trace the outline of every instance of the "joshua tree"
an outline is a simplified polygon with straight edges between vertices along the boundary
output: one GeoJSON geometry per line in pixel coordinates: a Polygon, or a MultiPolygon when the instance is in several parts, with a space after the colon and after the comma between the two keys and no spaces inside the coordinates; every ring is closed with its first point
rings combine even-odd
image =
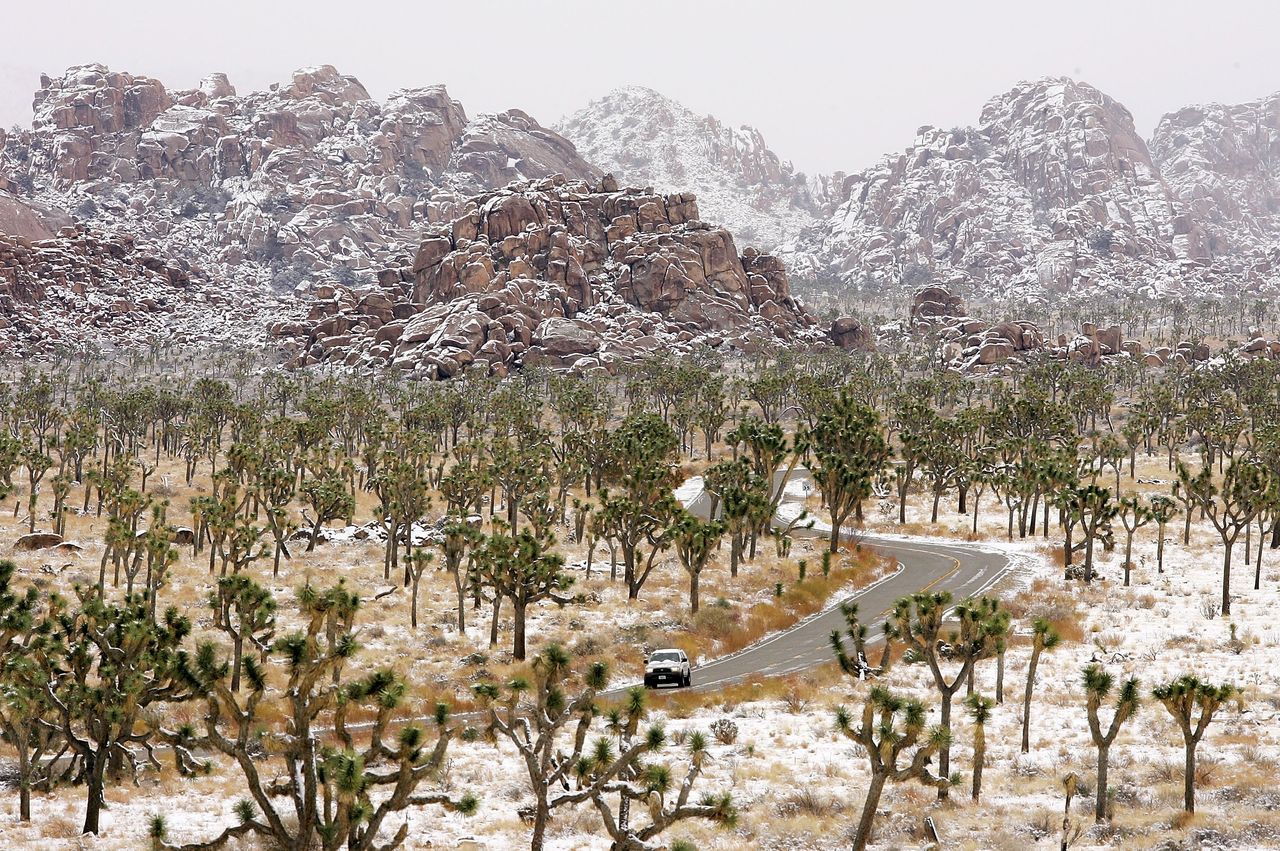
{"type": "Polygon", "coordinates": [[[1029,661],[1023,703],[1021,753],[1028,753],[1030,749],[1030,727],[1031,707],[1037,666],[1042,652],[1054,648],[1059,642],[1060,636],[1047,619],[1040,617],[1033,622],[1033,638],[1031,654],[1029,661]]]}
{"type": "Polygon", "coordinates": [[[323,468],[312,478],[307,480],[301,487],[301,493],[315,514],[306,552],[311,552],[319,539],[320,529],[326,522],[347,516],[354,510],[354,500],[347,488],[347,484],[340,470],[333,468],[323,468]]]}
{"type": "Polygon", "coordinates": [[[1177,515],[1178,508],[1174,500],[1166,496],[1158,495],[1151,497],[1149,508],[1152,519],[1157,525],[1157,573],[1163,574],[1163,562],[1164,542],[1167,524],[1177,515]]]}
{"type": "Polygon", "coordinates": [[[1215,484],[1212,464],[1207,459],[1198,474],[1193,476],[1185,465],[1178,464],[1179,483],[1189,499],[1200,508],[1219,534],[1224,548],[1222,602],[1221,612],[1224,617],[1230,614],[1230,578],[1233,547],[1240,534],[1271,501],[1275,486],[1274,477],[1262,463],[1246,459],[1231,460],[1224,473],[1220,484],[1215,484]]]}
{"type": "Polygon", "coordinates": [[[21,459],[28,472],[28,532],[34,532],[36,525],[36,514],[37,502],[40,491],[40,483],[53,465],[53,461],[35,443],[28,443],[22,451],[21,459]]]}
{"type": "Polygon", "coordinates": [[[810,471],[827,507],[831,526],[829,549],[832,553],[838,552],[842,526],[851,515],[860,517],[862,503],[872,492],[872,486],[892,454],[875,410],[857,402],[848,391],[844,391],[830,409],[819,415],[814,427],[797,436],[797,444],[810,459],[810,471]]]}
{"type": "Polygon", "coordinates": [[[166,843],[161,829],[155,840],[160,847],[197,851],[221,847],[234,838],[254,835],[279,848],[370,851],[397,848],[408,836],[407,820],[387,835],[388,821],[410,806],[436,805],[468,814],[478,805],[470,794],[455,799],[444,793],[418,793],[418,786],[439,773],[455,730],[445,705],[437,704],[433,718],[439,735],[431,747],[422,728],[411,723],[392,733],[391,724],[408,687],[392,670],[379,669],[355,678],[342,678],[342,668],[359,651],[353,632],[352,595],[340,584],[323,592],[306,585],[297,594],[303,628],[277,639],[266,662],[251,653],[242,660],[249,690],[242,698],[229,687],[231,665],[211,642],[201,642],[193,659],[183,659],[190,683],[206,706],[200,723],[164,732],[184,771],[200,768],[191,751],[198,748],[228,757],[239,766],[249,798],[236,804],[237,823],[212,840],[176,846],[166,843]],[[368,746],[358,747],[347,724],[351,710],[366,711],[373,719],[367,726],[368,746]],[[270,761],[283,761],[283,780],[265,781],[259,750],[265,750],[270,761]],[[272,688],[269,667],[280,667],[281,685],[272,688]]]}
{"type": "Polygon", "coordinates": [[[0,560],[0,733],[17,754],[17,783],[19,794],[19,820],[30,821],[30,796],[33,788],[47,780],[53,762],[45,758],[59,743],[58,728],[44,690],[47,672],[41,661],[51,626],[62,603],[56,595],[42,597],[34,586],[19,594],[11,585],[17,566],[10,560],[0,560]]]}
{"type": "Polygon", "coordinates": [[[606,737],[587,742],[593,720],[601,714],[595,700],[610,678],[607,663],[595,661],[580,678],[582,689],[574,698],[566,694],[566,688],[575,678],[567,651],[552,643],[539,654],[532,664],[533,680],[517,676],[503,690],[492,684],[476,685],[475,692],[485,705],[491,731],[513,743],[525,766],[535,802],[526,813],[532,826],[531,850],[542,851],[550,815],[557,809],[590,801],[597,807],[617,848],[629,851],[652,851],[648,840],[682,818],[703,818],[731,825],[736,814],[728,795],[707,797],[698,806],[688,804],[688,797],[705,757],[705,737],[692,742],[690,757],[691,767],[672,807],[665,806],[665,795],[671,780],[663,767],[645,764],[643,758],[664,748],[667,736],[661,725],[652,725],[641,734],[638,725],[644,714],[644,696],[642,688],[630,691],[623,709],[609,713],[611,727],[619,733],[618,748],[606,737]],[[627,813],[632,800],[645,800],[650,806],[651,824],[639,830],[631,826],[627,813]],[[619,812],[615,818],[606,799],[619,794],[619,812]],[[578,785],[570,790],[569,781],[576,778],[578,785]]]}
{"type": "Polygon", "coordinates": [[[462,566],[464,560],[483,539],[483,534],[464,518],[456,516],[446,517],[438,544],[443,556],[443,565],[452,578],[455,588],[457,603],[457,623],[459,634],[465,634],[466,628],[466,584],[462,566]]]}
{"type": "Polygon", "coordinates": [[[1162,703],[1177,723],[1183,735],[1185,752],[1184,781],[1184,811],[1193,814],[1195,810],[1195,773],[1197,748],[1214,716],[1229,700],[1239,695],[1239,690],[1232,684],[1214,685],[1200,681],[1196,676],[1184,675],[1176,680],[1153,689],[1152,696],[1162,703]]]}
{"type": "Polygon", "coordinates": [[[1084,683],[1087,695],[1087,717],[1092,740],[1098,751],[1095,814],[1095,820],[1100,823],[1109,819],[1107,775],[1110,749],[1124,723],[1136,713],[1140,707],[1138,679],[1129,678],[1122,684],[1116,700],[1111,722],[1104,734],[1099,717],[1099,709],[1110,694],[1113,684],[1113,677],[1096,664],[1087,666],[1083,672],[1084,683]]]}
{"type": "MultiPolygon", "coordinates": [[[[890,618],[894,635],[907,643],[911,659],[924,661],[928,665],[941,698],[940,725],[949,739],[939,748],[939,777],[949,778],[949,744],[952,700],[962,685],[970,683],[975,663],[994,654],[997,641],[1008,633],[1009,621],[1007,613],[1000,611],[996,600],[992,598],[961,602],[952,609],[949,592],[921,593],[899,600],[890,618]],[[947,616],[959,622],[958,629],[943,630],[947,616]],[[943,669],[944,663],[956,671],[949,681],[943,669]]],[[[939,785],[939,798],[947,798],[947,785],[939,785]]]]}
{"type": "Polygon", "coordinates": [[[513,535],[499,530],[489,536],[476,551],[476,565],[479,582],[493,589],[495,621],[501,599],[510,599],[513,607],[513,655],[518,661],[526,657],[525,627],[528,607],[548,598],[563,606],[575,600],[557,593],[568,590],[574,579],[563,571],[563,558],[552,551],[553,538],[540,537],[528,527],[513,535]]]}
{"type": "Polygon", "coordinates": [[[689,577],[690,585],[690,614],[697,614],[699,610],[699,586],[700,576],[724,532],[724,525],[717,520],[703,521],[685,511],[674,525],[673,544],[678,558],[689,577]]]}
{"type": "Polygon", "coordinates": [[[862,851],[868,844],[875,815],[886,781],[903,782],[913,780],[942,787],[948,783],[944,775],[934,776],[929,773],[928,766],[934,755],[950,744],[950,734],[944,727],[925,728],[926,708],[919,700],[898,697],[882,686],[871,686],[858,721],[846,707],[836,707],[835,722],[837,730],[863,747],[870,764],[871,775],[864,804],[853,840],[853,851],[862,851]],[[914,748],[907,763],[899,767],[899,758],[914,748]]]}
{"type": "Polygon", "coordinates": [[[44,667],[44,694],[61,735],[77,756],[86,787],[87,803],[83,832],[97,834],[108,769],[115,775],[136,767],[135,748],[144,748],[154,764],[149,745],[156,732],[148,715],[164,703],[181,703],[193,696],[178,646],[190,630],[189,621],[170,608],[160,623],[153,622],[144,597],[136,595],[117,605],[107,603],[92,589],[78,589],[80,608],[58,612],[39,660],[44,667]]]}
{"type": "Polygon", "coordinates": [[[1083,579],[1087,584],[1093,580],[1093,557],[1095,542],[1109,539],[1111,534],[1111,522],[1118,512],[1118,508],[1109,489],[1095,485],[1090,485],[1070,489],[1059,503],[1070,517],[1079,527],[1084,537],[1085,557],[1083,568],[1083,579]]]}
{"type": "Polygon", "coordinates": [[[995,703],[992,699],[984,697],[975,693],[967,696],[965,701],[974,723],[974,761],[971,796],[975,803],[979,801],[980,797],[983,769],[985,764],[986,743],[985,738],[985,724],[989,719],[995,703]]]}
{"type": "Polygon", "coordinates": [[[847,674],[857,679],[884,674],[890,667],[893,640],[898,637],[897,628],[892,622],[884,622],[882,629],[884,641],[879,666],[873,669],[866,659],[865,648],[868,637],[868,627],[859,621],[857,603],[841,603],[841,610],[846,622],[846,634],[854,651],[852,655],[846,652],[840,630],[833,630],[830,637],[832,648],[841,669],[847,674]]]}
{"type": "Polygon", "coordinates": [[[679,506],[670,490],[675,480],[672,463],[678,444],[678,438],[667,424],[653,414],[637,414],[630,417],[610,436],[610,448],[603,478],[611,487],[599,492],[599,515],[607,536],[615,540],[622,552],[629,599],[636,599],[655,566],[657,553],[669,545],[669,531],[679,506]],[[642,548],[646,543],[649,547],[647,558],[642,548]]]}
{"type": "Polygon", "coordinates": [[[1148,506],[1142,504],[1137,496],[1132,496],[1121,497],[1118,503],[1118,514],[1126,534],[1124,556],[1124,586],[1129,587],[1132,564],[1132,545],[1134,536],[1137,530],[1151,522],[1154,518],[1152,511],[1148,506]]]}
{"type": "Polygon", "coordinates": [[[230,690],[239,693],[246,640],[254,648],[260,658],[265,657],[276,628],[276,603],[271,594],[246,575],[237,573],[220,578],[210,600],[215,625],[229,636],[232,642],[230,690]]]}
{"type": "Polygon", "coordinates": [[[712,516],[721,520],[729,537],[730,555],[730,577],[736,577],[749,537],[759,518],[767,514],[769,482],[755,473],[746,458],[720,461],[708,469],[705,479],[707,491],[713,497],[712,516]]]}

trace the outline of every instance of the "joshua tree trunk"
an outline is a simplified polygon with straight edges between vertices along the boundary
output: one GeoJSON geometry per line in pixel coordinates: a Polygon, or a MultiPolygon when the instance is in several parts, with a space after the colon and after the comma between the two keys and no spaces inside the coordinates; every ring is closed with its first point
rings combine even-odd
{"type": "Polygon", "coordinates": [[[1108,795],[1107,791],[1109,756],[1109,746],[1098,746],[1098,755],[1095,810],[1095,821],[1099,823],[1105,822],[1108,816],[1107,809],[1108,795]]]}
{"type": "Polygon", "coordinates": [[[1234,536],[1229,542],[1225,542],[1223,565],[1223,575],[1222,596],[1221,615],[1226,618],[1230,613],[1230,582],[1232,553],[1234,542],[1234,536]]]}
{"type": "Polygon", "coordinates": [[[853,851],[864,851],[869,841],[873,821],[887,776],[883,773],[873,773],[868,788],[866,798],[853,841],[853,851]]]}
{"type": "Polygon", "coordinates": [[[421,573],[414,573],[411,582],[411,628],[416,630],[418,623],[418,595],[421,573]]]}
{"type": "Polygon", "coordinates": [[[19,810],[19,819],[23,822],[31,821],[30,804],[30,774],[31,770],[29,754],[26,747],[19,743],[17,750],[19,762],[19,773],[20,777],[19,788],[20,805],[19,810]]]}
{"type": "Polygon", "coordinates": [[[317,519],[314,523],[306,551],[309,553],[314,551],[322,523],[321,515],[318,515],[317,519]]]}
{"type": "Polygon", "coordinates": [[[690,572],[690,606],[691,614],[696,615],[699,610],[699,572],[690,572]]]}
{"type": "Polygon", "coordinates": [[[974,763],[973,768],[971,797],[973,802],[977,803],[980,799],[983,769],[985,762],[985,725],[977,722],[974,733],[974,763]]]}
{"type": "Polygon", "coordinates": [[[502,597],[496,594],[493,603],[493,609],[489,645],[494,646],[497,644],[500,606],[502,597]]]}
{"type": "MultiPolygon", "coordinates": [[[[950,734],[951,728],[951,714],[952,694],[951,689],[942,691],[940,713],[940,726],[950,734]]],[[[944,779],[950,777],[949,765],[950,749],[949,744],[944,744],[939,750],[938,757],[938,777],[944,779]]],[[[938,800],[944,800],[949,798],[949,785],[944,782],[938,785],[938,800]]]]}
{"type": "Polygon", "coordinates": [[[243,646],[243,635],[238,631],[233,634],[233,641],[234,655],[231,685],[232,692],[238,692],[240,688],[243,646]]]}
{"type": "Polygon", "coordinates": [[[1029,753],[1029,729],[1032,700],[1036,670],[1038,663],[1039,654],[1034,647],[1029,663],[1026,685],[1024,692],[1021,749],[1021,753],[1029,753]]]}
{"type": "Polygon", "coordinates": [[[88,790],[85,820],[81,834],[98,834],[100,827],[100,812],[103,801],[104,789],[104,775],[106,767],[106,755],[99,753],[94,753],[89,758],[89,765],[86,780],[88,790]]]}
{"type": "Polygon", "coordinates": [[[1184,785],[1184,810],[1189,814],[1195,814],[1195,782],[1196,750],[1198,742],[1193,739],[1187,739],[1185,746],[1184,785]]]}
{"type": "Polygon", "coordinates": [[[464,636],[466,631],[465,606],[466,591],[462,579],[460,567],[452,571],[454,584],[457,597],[457,622],[459,634],[464,636]]]}
{"type": "Polygon", "coordinates": [[[535,803],[535,810],[531,838],[531,851],[543,851],[545,833],[549,818],[549,808],[541,799],[535,803]]]}
{"type": "Polygon", "coordinates": [[[523,661],[526,657],[526,604],[520,596],[513,596],[513,656],[516,661],[523,661]]]}
{"type": "Polygon", "coordinates": [[[997,654],[996,703],[1002,705],[1003,701],[1004,672],[1005,662],[1006,648],[1002,645],[997,654]]]}

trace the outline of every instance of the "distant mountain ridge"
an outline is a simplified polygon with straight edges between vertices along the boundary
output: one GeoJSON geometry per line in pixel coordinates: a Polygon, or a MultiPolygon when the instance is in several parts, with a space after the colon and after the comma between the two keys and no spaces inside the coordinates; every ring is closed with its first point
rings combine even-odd
{"type": "Polygon", "coordinates": [[[590,160],[632,182],[664,187],[681,182],[698,193],[700,208],[783,257],[793,278],[833,289],[872,292],[910,291],[927,282],[942,283],[974,300],[1055,300],[1083,292],[1216,295],[1268,291],[1275,287],[1280,254],[1280,95],[1241,105],[1190,107],[1163,117],[1150,142],[1143,139],[1124,105],[1088,84],[1063,77],[1024,82],[988,101],[972,128],[921,128],[909,146],[859,171],[806,178],[766,145],[753,128],[729,129],[712,116],[702,116],[647,88],[619,89],[555,125],[590,160]]]}
{"type": "Polygon", "coordinates": [[[573,142],[583,157],[614,175],[623,183],[651,185],[662,191],[692,191],[697,195],[701,212],[732,230],[742,243],[771,251],[816,224],[829,206],[832,178],[809,179],[771,150],[758,130],[748,126],[733,128],[708,115],[701,115],[649,88],[632,86],[617,89],[557,123],[554,129],[573,142]]]}
{"type": "MultiPolygon", "coordinates": [[[[797,291],[905,295],[927,284],[944,286],[969,302],[1038,303],[1096,297],[1171,294],[1197,298],[1272,298],[1280,288],[1280,94],[1243,104],[1190,106],[1164,116],[1147,142],[1122,104],[1086,83],[1059,77],[1021,83],[988,101],[972,127],[921,128],[909,146],[857,172],[806,176],[768,146],[758,129],[725,125],[644,87],[620,88],[548,128],[520,109],[472,117],[439,85],[395,92],[379,103],[357,81],[328,65],[302,69],[270,89],[241,96],[224,74],[212,74],[193,90],[172,90],[152,78],[85,64],[39,81],[31,130],[0,131],[0,229],[11,237],[0,279],[0,350],[19,354],[101,341],[137,348],[168,340],[191,346],[267,340],[266,326],[302,320],[316,292],[339,287],[357,303],[378,290],[406,300],[397,310],[426,307],[399,286],[427,231],[471,216],[502,193],[550,192],[549,204],[577,204],[579,195],[601,193],[697,213],[674,222],[655,217],[644,251],[662,242],[668,228],[725,230],[725,254],[745,259],[776,254],[797,291]]],[[[774,311],[769,292],[752,283],[761,293],[745,303],[739,329],[774,311]]],[[[469,236],[450,245],[458,257],[510,251],[502,246],[468,248],[469,236]]],[[[465,270],[473,293],[485,288],[483,263],[465,270]]],[[[697,319],[683,333],[716,339],[719,330],[697,319]]],[[[670,265],[674,281],[691,274],[692,255],[670,265]]],[[[561,264],[565,259],[538,246],[539,262],[561,264]]],[[[598,245],[595,232],[570,235],[598,245]]]]}

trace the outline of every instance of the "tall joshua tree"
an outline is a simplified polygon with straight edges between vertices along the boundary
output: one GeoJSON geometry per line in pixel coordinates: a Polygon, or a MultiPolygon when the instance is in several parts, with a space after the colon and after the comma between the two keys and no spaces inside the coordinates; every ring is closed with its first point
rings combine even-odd
{"type": "Polygon", "coordinates": [[[58,613],[40,659],[45,668],[44,694],[61,735],[83,764],[87,801],[83,833],[98,833],[108,771],[116,775],[136,766],[132,749],[146,749],[157,731],[149,717],[161,704],[183,702],[193,696],[178,647],[190,630],[190,622],[171,607],[159,623],[152,620],[147,603],[140,594],[127,598],[121,605],[109,604],[92,589],[77,588],[81,606],[58,613]]]}
{"type": "Polygon", "coordinates": [[[1195,771],[1198,746],[1215,715],[1228,701],[1239,695],[1239,690],[1232,684],[1211,685],[1191,675],[1185,675],[1175,680],[1153,689],[1152,696],[1162,704],[1178,724],[1183,736],[1185,753],[1184,778],[1184,811],[1190,814],[1195,812],[1195,771]]]}
{"type": "MultiPolygon", "coordinates": [[[[968,685],[975,663],[993,655],[999,638],[1007,634],[1009,623],[1008,615],[999,609],[997,601],[991,598],[963,602],[952,608],[949,592],[921,593],[899,600],[891,616],[895,636],[906,642],[913,658],[927,663],[941,698],[940,725],[947,734],[947,741],[940,746],[938,769],[940,777],[949,778],[951,717],[952,702],[962,685],[968,685]],[[944,629],[944,621],[949,617],[959,623],[957,628],[944,629]],[[944,666],[955,672],[949,679],[944,666]]],[[[948,797],[948,784],[939,784],[939,798],[948,797]]]]}
{"type": "Polygon", "coordinates": [[[853,851],[864,851],[869,841],[875,814],[885,785],[890,781],[897,783],[912,780],[941,787],[947,783],[945,776],[935,776],[929,773],[928,767],[934,755],[950,744],[950,733],[941,726],[926,728],[927,711],[922,702],[893,695],[888,689],[877,685],[870,688],[860,716],[856,719],[846,707],[836,707],[835,724],[838,731],[862,746],[870,763],[871,775],[864,804],[853,840],[853,851]],[[898,763],[906,753],[908,761],[902,766],[898,763]]]}
{"type": "Polygon", "coordinates": [[[1021,753],[1029,753],[1031,707],[1037,667],[1041,654],[1046,650],[1053,649],[1059,642],[1060,636],[1047,619],[1040,617],[1033,622],[1033,638],[1023,702],[1021,753]]]}
{"type": "Polygon", "coordinates": [[[1192,503],[1201,508],[1220,536],[1224,547],[1222,599],[1221,613],[1225,616],[1230,614],[1230,580],[1233,548],[1238,537],[1267,505],[1274,490],[1273,477],[1263,464],[1249,459],[1236,459],[1231,461],[1223,474],[1220,484],[1214,482],[1214,468],[1207,460],[1198,473],[1193,476],[1184,464],[1178,464],[1179,484],[1192,503]]]}
{"type": "Polygon", "coordinates": [[[697,614],[699,610],[699,590],[700,576],[709,561],[713,551],[718,545],[724,532],[724,525],[717,520],[704,521],[685,511],[674,525],[673,544],[680,563],[689,577],[690,614],[697,614]]]}
{"type": "Polygon", "coordinates": [[[851,656],[845,648],[843,638],[839,630],[833,630],[830,637],[832,648],[841,669],[847,674],[860,680],[870,675],[884,674],[890,666],[893,641],[898,637],[895,625],[891,622],[886,622],[881,629],[884,640],[879,666],[875,669],[870,666],[865,654],[866,644],[869,636],[868,627],[860,622],[857,603],[841,603],[841,610],[846,622],[846,633],[853,651],[851,656]]]}
{"type": "Polygon", "coordinates": [[[1118,501],[1118,515],[1125,532],[1125,544],[1123,568],[1124,572],[1123,586],[1128,587],[1130,583],[1132,564],[1132,546],[1134,536],[1137,530],[1151,522],[1154,518],[1152,511],[1147,505],[1142,504],[1137,496],[1130,495],[1122,498],[1118,501]]]}
{"type": "Polygon", "coordinates": [[[842,526],[851,516],[860,517],[862,502],[872,494],[872,486],[890,457],[891,451],[878,416],[874,410],[856,401],[850,393],[845,390],[828,410],[819,415],[813,427],[797,437],[797,446],[807,454],[814,481],[826,504],[831,526],[829,549],[833,554],[838,551],[842,526]]]}
{"type": "Polygon", "coordinates": [[[648,851],[656,846],[646,842],[679,820],[698,817],[731,826],[736,815],[730,795],[705,796],[699,805],[688,803],[689,794],[705,758],[705,736],[691,737],[690,768],[670,807],[665,797],[670,785],[669,772],[662,766],[645,763],[644,757],[664,749],[667,738],[662,725],[654,724],[642,731],[638,725],[645,714],[643,689],[629,691],[623,708],[608,713],[611,728],[618,732],[617,748],[607,736],[588,742],[591,725],[601,713],[596,700],[609,681],[609,669],[605,662],[596,662],[579,675],[570,668],[571,657],[565,649],[554,643],[545,647],[532,663],[532,678],[516,677],[503,689],[487,682],[474,688],[486,711],[491,732],[514,745],[526,768],[534,800],[529,812],[531,851],[541,851],[552,812],[591,801],[596,807],[619,851],[648,851]],[[633,799],[649,803],[650,824],[639,829],[631,825],[628,813],[633,799]],[[616,793],[620,803],[616,816],[607,802],[616,793]],[[581,689],[572,697],[567,690],[577,681],[581,689]]]}
{"type": "Polygon", "coordinates": [[[1167,524],[1177,515],[1178,510],[1177,503],[1169,497],[1161,495],[1157,495],[1150,498],[1149,509],[1152,519],[1157,524],[1157,574],[1163,574],[1163,564],[1164,542],[1167,524]]]}
{"type": "Polygon", "coordinates": [[[1096,664],[1087,666],[1082,673],[1087,697],[1086,709],[1091,738],[1098,751],[1095,814],[1095,820],[1100,823],[1109,819],[1108,794],[1108,770],[1110,749],[1124,723],[1138,711],[1140,705],[1138,680],[1134,678],[1127,679],[1120,688],[1110,723],[1104,733],[1099,717],[1100,708],[1111,692],[1113,685],[1113,677],[1096,664]]]}
{"type": "Polygon", "coordinates": [[[407,691],[406,682],[390,669],[363,671],[358,677],[343,676],[343,667],[359,650],[353,631],[352,594],[340,584],[324,591],[307,586],[297,592],[301,628],[276,640],[266,661],[248,653],[242,662],[249,693],[238,696],[230,686],[231,665],[211,642],[201,642],[194,657],[183,661],[188,680],[206,709],[200,721],[162,734],[174,748],[180,768],[190,771],[200,766],[191,752],[196,748],[229,758],[241,769],[248,798],[235,805],[237,822],[210,841],[170,846],[159,824],[153,837],[157,847],[193,851],[223,847],[229,840],[252,835],[278,848],[365,851],[397,848],[408,837],[408,821],[394,827],[397,814],[411,806],[433,805],[471,814],[478,804],[471,794],[455,799],[444,793],[418,790],[444,767],[448,745],[457,731],[444,704],[436,705],[433,724],[439,732],[433,745],[422,728],[412,723],[393,730],[391,725],[407,691]],[[278,765],[283,780],[264,780],[264,766],[256,752],[260,738],[269,743],[267,759],[278,765]],[[357,745],[347,717],[354,709],[373,718],[359,736],[369,744],[357,745]]]}
{"type": "Polygon", "coordinates": [[[44,756],[57,747],[60,735],[44,691],[48,671],[41,661],[51,626],[63,602],[57,595],[42,596],[33,585],[20,592],[11,585],[18,566],[10,560],[0,560],[0,731],[16,753],[20,821],[31,821],[31,789],[47,778],[53,764],[44,756]]]}

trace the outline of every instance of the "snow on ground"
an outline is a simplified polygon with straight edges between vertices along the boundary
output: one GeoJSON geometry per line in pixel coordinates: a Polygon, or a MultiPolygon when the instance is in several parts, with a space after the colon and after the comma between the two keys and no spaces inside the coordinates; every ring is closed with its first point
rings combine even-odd
{"type": "MultiPolygon", "coordinates": [[[[1215,609],[1221,583],[1221,550],[1211,529],[1197,522],[1185,547],[1178,522],[1167,529],[1164,574],[1155,571],[1155,529],[1147,526],[1136,535],[1132,587],[1122,588],[1119,552],[1099,554],[1100,580],[1088,588],[1061,579],[1056,536],[1004,542],[1005,510],[988,496],[982,502],[981,546],[1001,549],[1017,558],[1017,570],[999,590],[1003,602],[1015,615],[1015,636],[1006,659],[1005,698],[987,726],[988,755],[981,804],[969,801],[973,730],[959,699],[954,707],[952,765],[963,776],[949,803],[937,804],[933,791],[914,784],[888,786],[877,817],[876,849],[923,847],[922,818],[931,815],[950,849],[1057,849],[1062,815],[1061,777],[1071,771],[1083,780],[1069,817],[1085,831],[1071,848],[1280,848],[1280,794],[1273,789],[1280,766],[1280,633],[1272,614],[1280,604],[1280,553],[1264,551],[1261,589],[1255,592],[1242,547],[1237,551],[1232,617],[1224,620],[1215,609]],[[1092,828],[1094,754],[1085,719],[1081,669],[1095,660],[1119,679],[1134,675],[1141,681],[1145,704],[1112,747],[1110,780],[1116,804],[1113,828],[1092,828]],[[1186,826],[1177,818],[1181,803],[1182,740],[1167,712],[1148,697],[1150,687],[1185,673],[1243,688],[1244,707],[1229,706],[1217,716],[1200,747],[1199,815],[1186,826]],[[1030,754],[1019,754],[1021,703],[1029,652],[1028,623],[1039,614],[1051,618],[1065,636],[1062,645],[1042,656],[1033,699],[1030,754]]],[[[748,683],[701,699],[670,692],[651,695],[652,720],[662,721],[674,738],[727,717],[739,730],[734,742],[715,742],[698,792],[731,791],[741,810],[739,825],[730,831],[689,823],[670,830],[669,839],[693,839],[701,849],[844,849],[862,804],[867,776],[865,756],[831,726],[834,705],[860,706],[868,687],[842,677],[830,666],[778,682],[748,683]]],[[[172,840],[208,839],[227,823],[238,790],[235,774],[223,765],[211,778],[143,777],[140,787],[112,787],[103,838],[75,840],[83,805],[81,789],[36,796],[34,826],[17,825],[12,795],[3,802],[0,836],[19,847],[135,848],[144,844],[147,819],[154,812],[168,813],[172,840]]],[[[408,849],[453,848],[463,836],[476,836],[486,850],[527,847],[527,829],[515,816],[528,787],[511,749],[480,742],[454,744],[440,786],[482,795],[481,811],[471,819],[422,808],[408,812],[408,849]]],[[[415,677],[462,696],[476,670],[457,661],[470,652],[487,654],[487,610],[473,613],[465,639],[452,627],[452,588],[436,576],[421,589],[427,626],[416,635],[408,631],[399,594],[367,604],[364,665],[399,660],[415,677]]],[[[642,607],[608,602],[570,611],[539,605],[530,620],[530,636],[593,638],[603,616],[613,630],[651,627],[683,591],[677,586],[658,589],[642,607]]],[[[972,521],[946,504],[936,527],[927,525],[928,499],[914,494],[902,527],[893,513],[871,510],[867,530],[878,535],[918,534],[956,543],[968,536],[972,521]]],[[[583,807],[554,819],[549,849],[607,849],[596,814],[583,807]]],[[[381,545],[368,539],[321,547],[326,563],[358,577],[380,569],[381,545]]],[[[880,683],[925,701],[936,723],[939,706],[926,668],[898,663],[880,683]]],[[[979,693],[995,695],[995,665],[985,661],[975,678],[979,693]]],[[[198,594],[203,577],[177,579],[176,593],[198,594]]],[[[1159,462],[1144,462],[1139,479],[1167,479],[1159,462]]],[[[662,754],[678,777],[684,769],[678,745],[662,754]]],[[[586,589],[608,595],[608,584],[579,577],[586,589]]],[[[1144,491],[1160,487],[1125,479],[1123,485],[1144,491]]],[[[296,574],[273,583],[286,590],[298,581],[296,574]]],[[[42,557],[22,554],[21,563],[33,565],[42,557]]],[[[97,564],[91,548],[83,562],[97,564]]]]}

